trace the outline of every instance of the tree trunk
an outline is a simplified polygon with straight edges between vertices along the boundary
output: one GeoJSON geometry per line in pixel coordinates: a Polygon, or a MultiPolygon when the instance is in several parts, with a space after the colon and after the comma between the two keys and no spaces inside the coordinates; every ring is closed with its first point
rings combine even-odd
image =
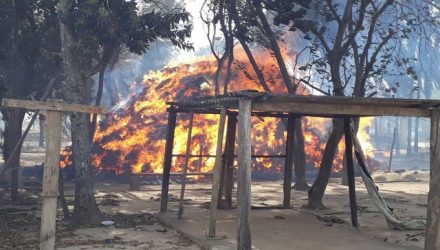
{"type": "Polygon", "coordinates": [[[407,134],[407,150],[406,155],[409,156],[412,154],[412,142],[411,144],[412,138],[412,117],[408,117],[407,134]]]}
{"type": "Polygon", "coordinates": [[[414,139],[414,153],[418,153],[419,151],[419,145],[418,147],[419,141],[419,118],[418,116],[415,120],[415,126],[414,130],[415,134],[414,139]]]}
{"type": "Polygon", "coordinates": [[[44,147],[45,145],[45,119],[44,115],[40,114],[39,117],[39,147],[44,147]]]}
{"type": "MultiPolygon", "coordinates": [[[[101,214],[96,204],[94,193],[93,176],[93,172],[91,168],[90,149],[90,140],[88,115],[83,113],[70,113],[73,160],[75,168],[75,204],[72,218],[75,223],[79,225],[96,225],[100,223],[101,218],[101,214]]],[[[62,46],[62,50],[63,63],[66,80],[63,86],[63,92],[66,96],[68,102],[80,104],[90,104],[90,83],[87,70],[88,66],[83,63],[85,60],[77,58],[77,44],[72,27],[67,23],[63,23],[64,17],[72,8],[73,0],[60,0],[59,5],[60,31],[62,46]]]]}
{"type": "Polygon", "coordinates": [[[296,142],[295,148],[294,163],[295,183],[293,187],[294,189],[304,191],[308,191],[310,187],[307,183],[305,172],[306,173],[305,145],[301,119],[296,119],[295,134],[295,144],[296,142]]]}
{"type": "Polygon", "coordinates": [[[322,203],[324,193],[329,179],[334,158],[337,151],[337,148],[343,134],[343,121],[340,119],[333,119],[333,126],[325,148],[323,154],[322,160],[320,164],[320,169],[317,178],[308,193],[308,203],[307,207],[313,209],[319,209],[324,208],[323,201],[322,203]]]}
{"type": "MultiPolygon", "coordinates": [[[[22,134],[22,125],[25,113],[23,110],[17,109],[9,109],[5,118],[4,146],[3,154],[5,162],[7,161],[11,153],[18,142],[22,134]]],[[[11,200],[14,202],[18,200],[18,194],[20,166],[20,162],[21,146],[19,148],[15,155],[13,155],[8,167],[13,169],[10,174],[11,178],[11,200]]]]}

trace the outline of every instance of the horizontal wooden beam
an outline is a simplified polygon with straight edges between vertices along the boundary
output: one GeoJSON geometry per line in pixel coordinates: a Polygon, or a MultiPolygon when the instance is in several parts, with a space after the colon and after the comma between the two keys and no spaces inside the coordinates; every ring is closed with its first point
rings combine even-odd
{"type": "MultiPolygon", "coordinates": [[[[210,176],[213,174],[210,172],[191,172],[187,173],[187,176],[210,176]]],[[[161,176],[164,174],[162,173],[134,173],[131,175],[146,176],[161,176]]],[[[179,176],[183,175],[183,173],[170,173],[170,176],[179,176]]]]}
{"type": "Polygon", "coordinates": [[[14,99],[6,99],[6,98],[2,100],[2,106],[12,108],[21,108],[31,110],[47,110],[67,112],[77,112],[90,113],[103,114],[107,113],[107,109],[103,107],[97,106],[93,106],[77,104],[72,104],[60,102],[52,102],[48,101],[46,102],[38,101],[34,101],[14,99]]]}
{"type": "Polygon", "coordinates": [[[287,112],[297,114],[321,116],[330,114],[334,115],[351,116],[399,116],[422,117],[431,117],[431,110],[426,108],[410,107],[406,107],[391,105],[389,106],[375,105],[371,103],[343,103],[335,102],[331,103],[295,102],[282,101],[278,100],[268,100],[264,101],[257,101],[253,103],[252,109],[253,111],[274,112],[287,112]]]}

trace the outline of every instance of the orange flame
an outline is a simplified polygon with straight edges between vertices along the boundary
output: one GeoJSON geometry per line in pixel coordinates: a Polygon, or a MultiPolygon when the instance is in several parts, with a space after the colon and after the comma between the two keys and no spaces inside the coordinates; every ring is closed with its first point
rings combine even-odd
{"type": "MultiPolygon", "coordinates": [[[[100,171],[109,170],[119,173],[129,170],[135,173],[150,172],[158,173],[162,172],[167,116],[165,101],[182,101],[194,96],[213,95],[213,82],[217,63],[212,57],[202,57],[189,63],[171,64],[162,70],[149,72],[144,78],[145,87],[131,98],[123,107],[115,110],[101,121],[94,138],[94,150],[93,163],[100,171]]],[[[274,118],[259,119],[254,117],[252,121],[253,126],[252,135],[253,154],[266,155],[281,155],[285,153],[285,139],[286,135],[284,125],[280,119],[274,118]]],[[[307,156],[307,164],[318,168],[331,123],[331,119],[317,118],[306,118],[302,120],[305,140],[305,149],[307,156]]],[[[195,114],[191,148],[191,155],[215,155],[216,136],[218,128],[218,115],[205,115],[195,114]]],[[[244,53],[237,50],[228,88],[230,92],[250,89],[264,91],[260,85],[244,53]]],[[[268,52],[260,51],[255,55],[271,89],[275,93],[283,93],[287,92],[275,62],[268,52]]],[[[179,155],[185,154],[189,114],[179,114],[175,134],[173,153],[179,155]]],[[[280,172],[284,165],[284,159],[256,158],[254,162],[254,170],[280,172]]],[[[190,171],[211,171],[214,165],[214,157],[190,158],[190,171]]],[[[341,142],[334,165],[335,172],[342,168],[342,162],[344,147],[341,142]]],[[[183,157],[173,157],[172,171],[181,171],[184,161],[183,157]]],[[[298,86],[298,94],[308,95],[309,91],[303,86],[298,86]]],[[[368,133],[360,133],[362,137],[361,142],[369,142],[368,133]]],[[[368,125],[371,120],[363,120],[360,132],[368,125]]],[[[220,82],[225,81],[222,77],[220,82]]]]}

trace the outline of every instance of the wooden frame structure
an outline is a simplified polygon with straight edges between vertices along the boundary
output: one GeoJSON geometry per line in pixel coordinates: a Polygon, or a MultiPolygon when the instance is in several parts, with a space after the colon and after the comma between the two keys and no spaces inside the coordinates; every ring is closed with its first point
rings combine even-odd
{"type": "MultiPolygon", "coordinates": [[[[353,168],[353,157],[352,153],[353,145],[351,125],[351,118],[366,116],[399,116],[426,117],[431,119],[430,176],[430,184],[428,198],[425,250],[440,250],[440,144],[440,100],[395,99],[312,96],[277,95],[248,91],[243,91],[222,96],[198,98],[188,102],[169,102],[168,126],[166,140],[161,200],[161,213],[167,211],[169,179],[173,154],[173,144],[177,113],[214,114],[226,113],[229,117],[234,117],[228,125],[223,163],[216,164],[213,175],[213,180],[218,179],[223,171],[228,172],[225,176],[230,176],[232,170],[224,167],[232,165],[235,139],[235,128],[238,121],[238,150],[237,207],[237,249],[252,249],[250,225],[251,193],[251,116],[275,117],[288,118],[286,151],[283,188],[284,192],[283,207],[290,208],[290,196],[293,162],[292,157],[295,119],[302,116],[311,116],[335,118],[343,118],[346,144],[347,165],[350,205],[353,226],[358,227],[357,210],[353,168]],[[219,170],[220,166],[225,169],[219,170]]],[[[209,237],[215,237],[215,214],[216,206],[211,206],[209,233],[209,237]]],[[[213,200],[223,184],[214,182],[211,199],[211,204],[219,202],[213,200]]],[[[229,188],[232,187],[230,183],[232,179],[228,177],[224,180],[226,187],[226,201],[230,200],[229,188]]],[[[222,151],[217,150],[216,154],[219,159],[222,151]]],[[[219,130],[219,135],[224,133],[219,130]]]]}
{"type": "Polygon", "coordinates": [[[55,249],[56,225],[57,204],[59,173],[61,138],[62,120],[62,113],[67,112],[93,113],[102,114],[106,113],[106,109],[98,106],[91,106],[58,102],[46,102],[11,99],[2,99],[2,106],[10,108],[20,108],[30,110],[40,110],[46,112],[46,154],[44,168],[42,188],[42,207],[41,218],[40,241],[40,250],[50,250],[55,249]]]}

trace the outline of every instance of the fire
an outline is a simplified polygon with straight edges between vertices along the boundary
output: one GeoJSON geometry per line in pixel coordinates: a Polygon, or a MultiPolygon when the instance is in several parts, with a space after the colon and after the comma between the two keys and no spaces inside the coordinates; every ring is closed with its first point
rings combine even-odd
{"type": "Polygon", "coordinates": [[[61,150],[60,155],[60,168],[63,169],[68,166],[73,164],[72,159],[72,151],[70,146],[68,146],[61,150]]]}
{"type": "MultiPolygon", "coordinates": [[[[166,101],[182,101],[195,96],[214,95],[213,81],[217,63],[212,57],[202,57],[186,63],[174,63],[158,71],[152,71],[144,76],[144,88],[132,96],[124,106],[115,109],[100,122],[94,138],[93,154],[93,164],[100,171],[112,171],[119,174],[125,171],[162,173],[163,159],[167,121],[166,101]]],[[[285,151],[285,128],[283,122],[276,118],[265,118],[253,117],[253,129],[252,133],[253,147],[253,154],[260,155],[283,155],[285,151]]],[[[218,128],[218,115],[206,115],[194,114],[191,150],[191,155],[214,155],[218,128]]],[[[331,119],[315,118],[309,118],[302,119],[303,125],[307,158],[307,164],[318,168],[331,123],[331,119]]],[[[237,51],[228,88],[229,92],[253,89],[259,91],[264,91],[254,74],[253,70],[244,53],[237,51]]],[[[268,82],[269,86],[274,93],[283,93],[287,92],[274,60],[268,52],[260,51],[254,54],[268,82]]],[[[174,143],[173,155],[184,155],[186,150],[187,133],[189,121],[189,114],[178,114],[174,143]]],[[[284,165],[284,159],[255,158],[254,163],[254,170],[280,173],[284,165]]],[[[214,157],[194,157],[190,159],[190,171],[211,171],[214,165],[214,157]]],[[[173,157],[173,172],[182,171],[184,157],[173,157]]],[[[342,143],[339,148],[334,167],[337,171],[342,168],[343,148],[342,143]]],[[[308,95],[309,91],[303,86],[298,86],[298,94],[308,95]]],[[[368,142],[368,133],[361,133],[362,143],[368,142]]],[[[363,120],[360,132],[369,125],[370,120],[363,120]]]]}

